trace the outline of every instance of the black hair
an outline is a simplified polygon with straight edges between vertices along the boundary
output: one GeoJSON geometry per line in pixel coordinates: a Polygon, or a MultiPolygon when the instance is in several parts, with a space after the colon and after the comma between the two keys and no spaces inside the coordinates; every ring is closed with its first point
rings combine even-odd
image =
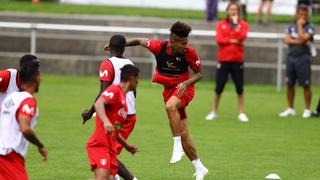
{"type": "Polygon", "coordinates": [[[38,63],[38,58],[35,56],[30,54],[26,54],[20,58],[19,69],[22,69],[26,67],[31,66],[35,63],[38,63]]]}
{"type": "Polygon", "coordinates": [[[20,64],[20,79],[23,84],[31,84],[35,81],[36,77],[39,73],[39,66],[40,68],[39,61],[36,59],[38,58],[34,59],[35,56],[31,55],[32,56],[28,56],[24,55],[25,59],[32,58],[33,58],[33,61],[24,61],[29,63],[22,64],[22,67],[20,64]]]}
{"type": "Polygon", "coordinates": [[[178,21],[172,25],[170,29],[172,35],[173,34],[174,34],[180,37],[188,37],[189,34],[192,30],[191,26],[188,25],[182,22],[178,21]]]}
{"type": "Polygon", "coordinates": [[[133,65],[128,64],[124,66],[121,69],[121,80],[122,82],[126,82],[129,81],[130,77],[136,77],[138,76],[140,71],[139,68],[133,65]]]}
{"type": "Polygon", "coordinates": [[[126,44],[126,40],[124,36],[120,35],[113,35],[110,40],[109,43],[110,51],[115,51],[119,53],[123,54],[123,53],[125,49],[126,44]]]}

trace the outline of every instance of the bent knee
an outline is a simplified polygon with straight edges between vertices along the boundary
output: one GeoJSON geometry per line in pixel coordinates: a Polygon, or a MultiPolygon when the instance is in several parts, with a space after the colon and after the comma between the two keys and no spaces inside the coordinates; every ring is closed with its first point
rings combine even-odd
{"type": "Polygon", "coordinates": [[[167,112],[177,111],[177,109],[175,105],[171,103],[166,103],[165,107],[167,112]]]}

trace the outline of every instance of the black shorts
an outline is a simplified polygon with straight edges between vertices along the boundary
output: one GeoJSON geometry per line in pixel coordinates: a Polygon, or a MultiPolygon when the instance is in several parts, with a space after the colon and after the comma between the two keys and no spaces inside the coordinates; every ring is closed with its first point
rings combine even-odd
{"type": "Polygon", "coordinates": [[[219,96],[223,91],[224,87],[228,79],[229,74],[230,72],[233,81],[235,85],[237,94],[241,95],[243,93],[244,77],[244,67],[243,63],[237,62],[220,62],[222,63],[217,63],[216,86],[215,91],[219,96]]]}
{"type": "Polygon", "coordinates": [[[296,84],[296,80],[298,80],[300,86],[310,86],[311,84],[311,58],[309,55],[305,55],[305,56],[296,57],[288,56],[286,62],[286,77],[287,85],[289,86],[293,86],[296,84]]]}

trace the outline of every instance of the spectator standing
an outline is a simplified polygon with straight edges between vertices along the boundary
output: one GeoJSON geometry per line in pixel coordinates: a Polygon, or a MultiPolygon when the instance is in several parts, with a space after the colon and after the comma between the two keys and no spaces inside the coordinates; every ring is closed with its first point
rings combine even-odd
{"type": "Polygon", "coordinates": [[[217,10],[218,4],[218,0],[207,0],[206,3],[206,15],[207,21],[212,22],[216,20],[217,19],[218,9],[217,10]]]}
{"type": "Polygon", "coordinates": [[[294,108],[294,101],[295,89],[294,87],[297,80],[304,90],[305,108],[302,117],[305,118],[309,118],[311,115],[310,107],[312,94],[311,89],[311,57],[310,44],[312,43],[315,32],[313,25],[310,24],[308,20],[309,19],[308,8],[306,5],[299,5],[297,9],[296,15],[293,23],[288,26],[285,37],[285,42],[289,47],[286,63],[287,85],[287,92],[288,108],[278,115],[281,117],[293,116],[296,114],[294,108]]]}
{"type": "Polygon", "coordinates": [[[216,80],[216,85],[214,103],[212,111],[206,116],[206,120],[213,120],[217,118],[217,114],[218,106],[220,100],[221,94],[228,79],[230,73],[236,87],[236,91],[238,95],[239,115],[238,117],[241,122],[248,122],[248,117],[244,113],[244,97],[243,93],[244,77],[243,54],[244,49],[243,44],[246,38],[247,38],[248,26],[247,22],[239,18],[240,12],[240,8],[237,3],[231,2],[227,7],[227,17],[219,22],[216,26],[216,31],[217,33],[216,40],[218,47],[218,58],[216,80]]]}
{"type": "Polygon", "coordinates": [[[270,22],[270,17],[272,8],[273,0],[260,0],[260,1],[257,14],[256,18],[256,22],[261,25],[262,24],[266,24],[266,25],[270,24],[271,20],[270,22]],[[266,4],[267,4],[267,8],[264,19],[262,20],[263,9],[266,4]]]}

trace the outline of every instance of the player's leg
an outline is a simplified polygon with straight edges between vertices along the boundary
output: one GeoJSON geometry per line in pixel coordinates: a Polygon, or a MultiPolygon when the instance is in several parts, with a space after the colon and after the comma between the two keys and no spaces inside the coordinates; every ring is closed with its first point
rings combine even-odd
{"type": "Polygon", "coordinates": [[[288,56],[286,62],[286,72],[287,90],[287,102],[288,106],[287,109],[280,113],[279,116],[282,117],[294,116],[295,115],[294,104],[295,89],[296,77],[296,67],[295,62],[296,62],[293,58],[288,56]]]}
{"type": "Polygon", "coordinates": [[[272,8],[272,4],[273,4],[272,0],[269,0],[267,7],[265,18],[265,23],[268,24],[270,23],[270,17],[272,8]]]}
{"type": "Polygon", "coordinates": [[[256,21],[258,24],[262,24],[262,19],[261,21],[263,7],[264,5],[264,0],[260,0],[258,10],[256,17],[256,21]]]}
{"type": "Polygon", "coordinates": [[[178,109],[181,108],[181,102],[179,98],[175,96],[171,96],[165,105],[167,114],[169,121],[170,126],[173,137],[174,142],[173,146],[173,150],[172,157],[170,161],[170,163],[175,163],[181,160],[182,157],[184,153],[183,150],[181,141],[180,128],[180,118],[178,113],[178,109]]]}
{"type": "Polygon", "coordinates": [[[305,109],[303,113],[303,118],[307,118],[311,117],[311,112],[310,108],[311,104],[311,98],[312,94],[311,89],[311,61],[310,56],[302,56],[304,57],[299,57],[299,61],[297,63],[297,78],[299,82],[300,85],[303,86],[304,92],[305,109]]]}
{"type": "Polygon", "coordinates": [[[122,162],[118,159],[118,172],[117,174],[121,176],[123,179],[128,180],[133,180],[135,178],[131,173],[122,162]]]}
{"type": "Polygon", "coordinates": [[[95,179],[98,180],[114,180],[114,178],[107,169],[101,168],[95,168],[94,170],[96,177],[95,179]]]}
{"type": "Polygon", "coordinates": [[[183,148],[186,154],[194,166],[196,172],[195,173],[196,179],[203,179],[204,176],[208,173],[208,169],[203,165],[200,159],[197,154],[195,146],[192,141],[189,135],[188,124],[187,125],[187,120],[186,118],[180,121],[181,128],[181,132],[182,142],[183,148]]]}
{"type": "Polygon", "coordinates": [[[239,112],[238,119],[242,122],[247,122],[248,120],[248,118],[244,112],[244,95],[243,91],[244,81],[244,67],[243,63],[233,62],[235,63],[230,63],[232,64],[231,71],[231,75],[236,88],[236,92],[238,96],[238,104],[239,112]]]}
{"type": "Polygon", "coordinates": [[[218,63],[217,65],[216,82],[215,95],[214,99],[213,108],[211,112],[206,116],[206,120],[213,120],[217,118],[217,113],[221,96],[222,93],[226,83],[227,82],[230,69],[230,67],[229,63],[218,63]]]}

